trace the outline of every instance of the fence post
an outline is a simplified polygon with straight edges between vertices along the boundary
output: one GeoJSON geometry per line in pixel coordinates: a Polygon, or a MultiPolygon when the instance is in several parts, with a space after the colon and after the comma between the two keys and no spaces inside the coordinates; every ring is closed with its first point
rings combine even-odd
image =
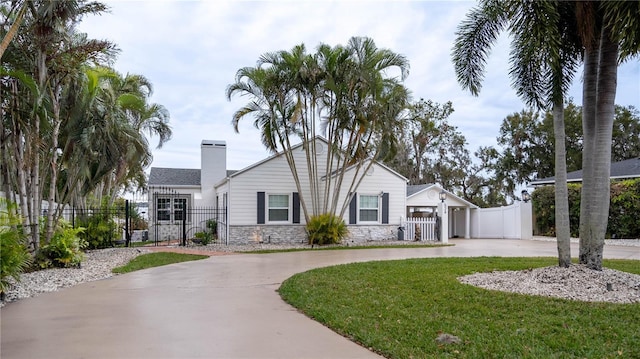
{"type": "Polygon", "coordinates": [[[130,205],[129,200],[125,200],[125,247],[129,247],[130,245],[129,222],[130,220],[130,205]]]}
{"type": "Polygon", "coordinates": [[[186,205],[184,209],[183,207],[182,229],[182,241],[181,245],[184,246],[186,246],[186,224],[187,210],[186,205]]]}

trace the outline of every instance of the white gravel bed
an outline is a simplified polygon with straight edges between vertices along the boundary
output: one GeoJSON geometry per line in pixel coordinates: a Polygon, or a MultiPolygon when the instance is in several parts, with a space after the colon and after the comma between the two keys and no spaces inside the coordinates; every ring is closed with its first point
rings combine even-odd
{"type": "Polygon", "coordinates": [[[110,249],[93,250],[85,253],[85,258],[80,268],[54,268],[22,274],[20,282],[14,284],[7,292],[3,302],[0,302],[0,307],[10,302],[25,298],[33,297],[40,293],[56,291],[61,288],[72,286],[80,283],[104,279],[113,276],[112,269],[126,264],[132,259],[141,254],[149,252],[147,250],[135,248],[108,248],[110,249]]]}
{"type": "MultiPolygon", "coordinates": [[[[605,239],[605,245],[628,246],[640,246],[640,239],[605,239]]],[[[550,241],[555,242],[557,238],[553,237],[535,236],[531,239],[539,241],[550,241]]],[[[579,243],[579,238],[570,238],[571,243],[579,243]]]]}
{"type": "Polygon", "coordinates": [[[533,295],[561,298],[580,301],[595,302],[628,303],[640,303],[640,275],[605,268],[601,271],[592,270],[583,265],[572,264],[569,268],[562,268],[558,266],[554,266],[518,271],[496,271],[485,273],[477,273],[457,278],[460,282],[487,289],[533,295]]]}

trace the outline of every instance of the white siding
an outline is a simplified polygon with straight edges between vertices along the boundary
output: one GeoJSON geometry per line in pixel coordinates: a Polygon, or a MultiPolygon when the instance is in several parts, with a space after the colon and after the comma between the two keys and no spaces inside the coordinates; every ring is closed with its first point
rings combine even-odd
{"type": "MultiPolygon", "coordinates": [[[[294,192],[298,192],[289,166],[284,156],[278,156],[271,159],[230,178],[229,183],[229,193],[230,191],[229,206],[230,210],[229,217],[229,223],[233,225],[257,225],[257,192],[265,192],[266,195],[273,194],[287,194],[291,195],[294,192]]],[[[308,193],[309,183],[306,167],[306,161],[304,152],[299,148],[295,153],[296,162],[302,188],[308,193]]],[[[303,198],[310,202],[308,195],[303,198]]],[[[303,215],[301,212],[301,221],[304,222],[303,215]]]]}
{"type": "MultiPolygon", "coordinates": [[[[404,215],[406,206],[406,181],[394,173],[388,170],[384,167],[374,163],[369,173],[365,175],[355,192],[359,195],[382,195],[382,193],[389,193],[389,224],[400,225],[401,219],[404,215]]],[[[349,188],[354,175],[356,175],[355,169],[351,169],[345,174],[342,186],[340,192],[340,199],[339,206],[341,206],[348,194],[349,188]]],[[[349,207],[347,202],[343,218],[349,224],[349,207]]],[[[362,173],[361,169],[358,176],[362,173]]]]}
{"type": "MultiPolygon", "coordinates": [[[[229,201],[229,225],[257,225],[257,192],[265,192],[267,199],[269,194],[291,194],[298,191],[289,166],[284,156],[277,156],[230,177],[228,182],[230,195],[229,201]]],[[[377,194],[381,192],[389,192],[389,224],[399,224],[405,210],[406,194],[406,183],[403,178],[379,165],[374,164],[372,175],[365,177],[356,192],[360,193],[377,194]]],[[[306,202],[307,208],[311,209],[312,204],[310,194],[305,153],[301,148],[296,148],[294,152],[302,189],[299,197],[306,202]]],[[[344,202],[354,172],[353,168],[346,173],[341,189],[339,207],[344,202]]],[[[326,152],[318,154],[318,174],[321,178],[325,174],[326,164],[326,152]]],[[[301,207],[300,218],[301,224],[305,224],[303,211],[301,207]]],[[[344,218],[348,224],[348,203],[344,218]]],[[[322,179],[319,184],[322,189],[326,182],[322,179]]],[[[219,187],[218,192],[223,188],[219,187]]]]}

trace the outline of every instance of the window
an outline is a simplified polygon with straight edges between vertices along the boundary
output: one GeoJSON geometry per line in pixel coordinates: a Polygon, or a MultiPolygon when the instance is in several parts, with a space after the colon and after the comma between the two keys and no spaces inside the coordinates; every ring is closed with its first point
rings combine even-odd
{"type": "Polygon", "coordinates": [[[174,208],[174,220],[177,221],[182,221],[186,219],[185,214],[187,201],[186,198],[177,198],[173,200],[174,208]]]}
{"type": "Polygon", "coordinates": [[[378,214],[379,210],[379,197],[376,195],[361,195],[359,198],[359,222],[378,222],[379,218],[378,214]]]}
{"type": "Polygon", "coordinates": [[[170,220],[170,216],[171,210],[170,212],[171,199],[167,198],[158,198],[157,201],[157,215],[156,217],[158,221],[166,221],[170,220]]]}
{"type": "Polygon", "coordinates": [[[178,221],[189,220],[189,218],[187,210],[189,201],[187,197],[162,197],[156,199],[156,221],[178,221]]]}
{"type": "Polygon", "coordinates": [[[289,221],[289,195],[268,195],[268,222],[276,222],[289,221]]]}

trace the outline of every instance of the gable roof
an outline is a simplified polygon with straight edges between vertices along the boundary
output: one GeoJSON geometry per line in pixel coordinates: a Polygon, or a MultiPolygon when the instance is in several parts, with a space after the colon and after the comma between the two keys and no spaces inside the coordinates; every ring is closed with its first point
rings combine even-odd
{"type": "MultiPolygon", "coordinates": [[[[610,179],[621,179],[636,178],[640,177],[640,157],[611,163],[610,172],[610,179]]],[[[582,182],[582,178],[583,174],[581,169],[580,170],[567,173],[567,182],[582,182]]],[[[531,186],[537,186],[555,184],[555,176],[545,178],[536,180],[535,180],[530,183],[531,186]]]]}
{"type": "Polygon", "coordinates": [[[149,178],[149,186],[155,186],[159,185],[164,186],[201,186],[201,169],[187,169],[169,168],[151,167],[149,178]]]}
{"type": "Polygon", "coordinates": [[[447,194],[447,198],[452,198],[465,204],[471,208],[479,208],[478,206],[451,192],[442,188],[439,184],[420,184],[418,185],[407,185],[407,199],[410,197],[415,196],[429,189],[434,187],[441,190],[437,192],[443,191],[447,194]]]}
{"type": "MultiPolygon", "coordinates": [[[[222,179],[219,183],[215,184],[214,187],[218,187],[227,181],[231,177],[235,177],[274,159],[280,157],[284,155],[285,151],[280,151],[262,160],[240,170],[236,171],[227,171],[227,178],[222,179]]],[[[400,174],[382,163],[374,160],[374,164],[379,166],[406,181],[408,180],[400,174]]],[[[316,135],[312,140],[318,140],[322,142],[326,146],[328,146],[328,142],[323,136],[316,135]]],[[[303,146],[303,141],[291,147],[290,151],[294,151],[297,150],[303,146]]],[[[346,169],[348,170],[356,166],[353,165],[346,169]]]]}
{"type": "Polygon", "coordinates": [[[406,196],[409,197],[415,194],[434,186],[434,184],[420,184],[418,185],[407,185],[406,196]]]}

